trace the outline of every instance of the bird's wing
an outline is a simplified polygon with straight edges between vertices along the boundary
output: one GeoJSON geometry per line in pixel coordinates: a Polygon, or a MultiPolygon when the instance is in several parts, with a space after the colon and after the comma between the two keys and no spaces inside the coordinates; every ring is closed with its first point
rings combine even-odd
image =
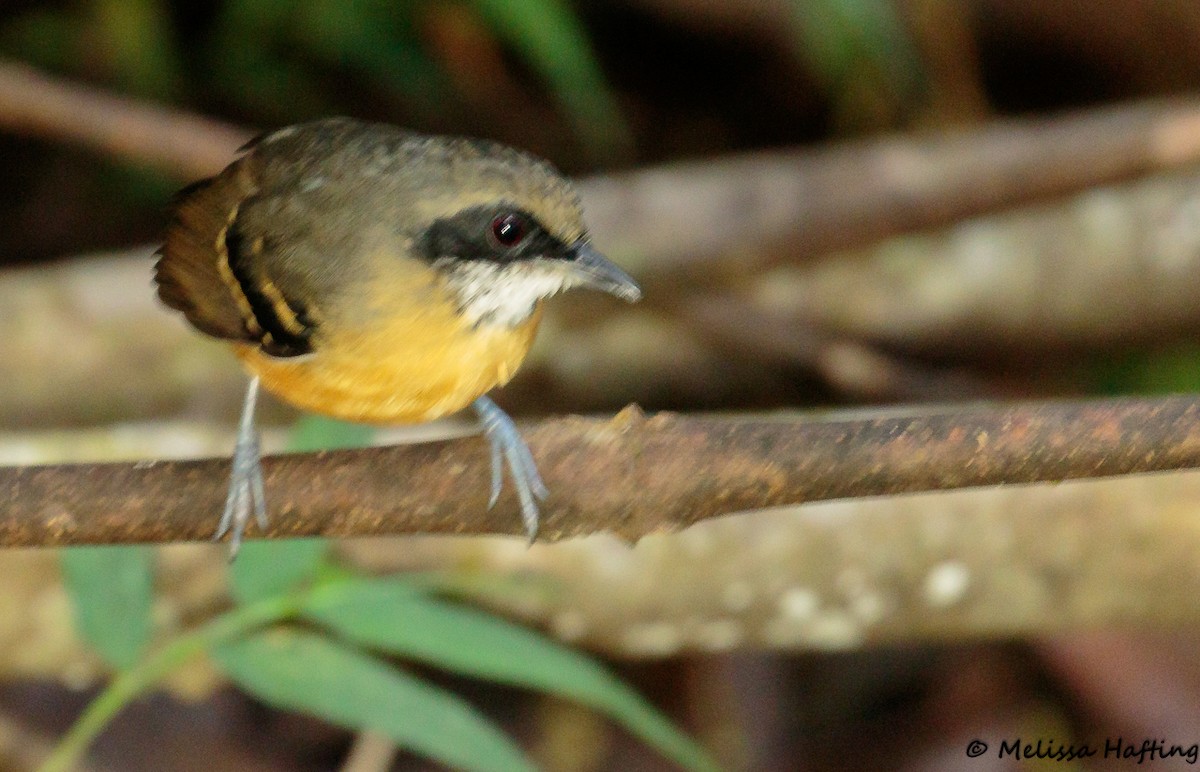
{"type": "Polygon", "coordinates": [[[215,177],[197,183],[181,191],[155,273],[159,296],[165,304],[182,312],[195,327],[214,337],[259,344],[268,353],[278,356],[295,356],[308,353],[312,326],[301,304],[286,296],[266,272],[263,251],[272,248],[267,234],[256,232],[240,214],[254,202],[258,191],[255,157],[252,152],[215,177]]]}

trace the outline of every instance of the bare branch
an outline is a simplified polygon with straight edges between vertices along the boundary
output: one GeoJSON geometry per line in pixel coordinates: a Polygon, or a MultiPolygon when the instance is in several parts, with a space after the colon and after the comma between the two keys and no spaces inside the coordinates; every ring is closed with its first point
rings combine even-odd
{"type": "Polygon", "coordinates": [[[1169,175],[1161,174],[1116,186],[1101,187],[1042,205],[1023,207],[954,224],[947,228],[897,237],[860,250],[851,250],[760,274],[753,289],[742,296],[786,330],[807,324],[835,336],[870,342],[904,352],[993,363],[1001,356],[1028,360],[1033,353],[1081,352],[1192,337],[1200,326],[1196,288],[1186,278],[1200,270],[1200,230],[1192,223],[1200,205],[1200,166],[1169,175]]]}
{"type": "MultiPolygon", "coordinates": [[[[647,418],[633,407],[610,421],[576,418],[545,421],[525,432],[553,494],[544,511],[543,537],[549,540],[606,530],[630,539],[734,512],[810,501],[1008,483],[1025,483],[1200,467],[1200,398],[1174,397],[1070,403],[1044,403],[862,420],[726,420],[662,414],[647,418]]],[[[487,509],[488,453],[478,438],[466,438],[439,443],[266,458],[266,481],[274,515],[269,537],[340,536],[411,533],[520,533],[516,502],[506,495],[494,510],[487,509]]],[[[227,461],[215,460],[13,468],[0,470],[0,546],[199,540],[209,537],[225,491],[227,461]]]]}
{"type": "Polygon", "coordinates": [[[51,77],[22,64],[0,61],[0,127],[16,133],[65,141],[91,148],[132,163],[150,166],[186,180],[210,175],[228,163],[236,149],[250,137],[249,132],[186,112],[174,110],[102,92],[86,86],[51,77]]]}
{"type": "Polygon", "coordinates": [[[737,255],[742,263],[793,259],[871,243],[887,236],[943,225],[971,216],[1156,172],[1176,169],[1200,160],[1200,102],[1181,101],[1127,105],[1050,119],[995,121],[983,128],[923,137],[903,136],[846,143],[819,150],[772,152],[643,170],[608,178],[594,178],[584,183],[585,204],[599,239],[617,255],[647,255],[645,270],[676,278],[679,270],[701,268],[725,255],[737,255]]]}

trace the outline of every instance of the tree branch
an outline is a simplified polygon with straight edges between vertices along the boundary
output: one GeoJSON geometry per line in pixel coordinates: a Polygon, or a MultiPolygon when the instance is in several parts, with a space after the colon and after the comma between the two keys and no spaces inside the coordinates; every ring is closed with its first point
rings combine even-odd
{"type": "MultiPolygon", "coordinates": [[[[1200,397],[1171,397],[1070,403],[1037,403],[862,420],[737,420],[661,414],[648,418],[633,407],[611,420],[569,418],[545,421],[525,431],[552,494],[544,509],[542,538],[550,540],[608,530],[630,539],[739,511],[812,501],[1008,483],[1026,483],[1200,467],[1200,397]]],[[[345,536],[412,533],[521,533],[517,502],[507,493],[492,511],[486,505],[489,459],[484,443],[473,437],[444,442],[266,458],[264,467],[273,520],[268,536],[345,536]]],[[[0,546],[201,540],[209,537],[224,497],[228,461],[213,460],[57,466],[0,469],[0,546]]]]}
{"type": "Polygon", "coordinates": [[[741,266],[771,264],[869,244],[889,236],[941,226],[981,214],[1182,167],[1200,161],[1200,101],[1133,103],[1050,118],[994,121],[981,128],[924,135],[891,136],[836,144],[817,149],[782,150],[685,163],[583,181],[584,205],[600,243],[619,256],[642,257],[646,266],[629,263],[649,280],[650,274],[677,281],[679,271],[701,271],[733,256],[741,266]]]}

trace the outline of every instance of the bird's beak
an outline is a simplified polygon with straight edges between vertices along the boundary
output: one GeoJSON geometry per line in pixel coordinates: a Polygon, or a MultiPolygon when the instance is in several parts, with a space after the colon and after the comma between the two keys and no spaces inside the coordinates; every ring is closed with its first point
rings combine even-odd
{"type": "Polygon", "coordinates": [[[585,241],[578,241],[572,247],[575,257],[566,264],[579,281],[580,285],[612,294],[628,302],[636,302],[642,297],[641,288],[632,277],[585,241]]]}

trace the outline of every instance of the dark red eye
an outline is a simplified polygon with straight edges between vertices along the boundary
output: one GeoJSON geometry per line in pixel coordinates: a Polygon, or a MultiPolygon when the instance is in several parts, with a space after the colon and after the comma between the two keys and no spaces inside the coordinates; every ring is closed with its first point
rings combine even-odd
{"type": "Polygon", "coordinates": [[[516,245],[525,237],[527,229],[524,218],[514,212],[498,216],[491,222],[491,233],[497,243],[505,247],[512,247],[516,245]]]}

